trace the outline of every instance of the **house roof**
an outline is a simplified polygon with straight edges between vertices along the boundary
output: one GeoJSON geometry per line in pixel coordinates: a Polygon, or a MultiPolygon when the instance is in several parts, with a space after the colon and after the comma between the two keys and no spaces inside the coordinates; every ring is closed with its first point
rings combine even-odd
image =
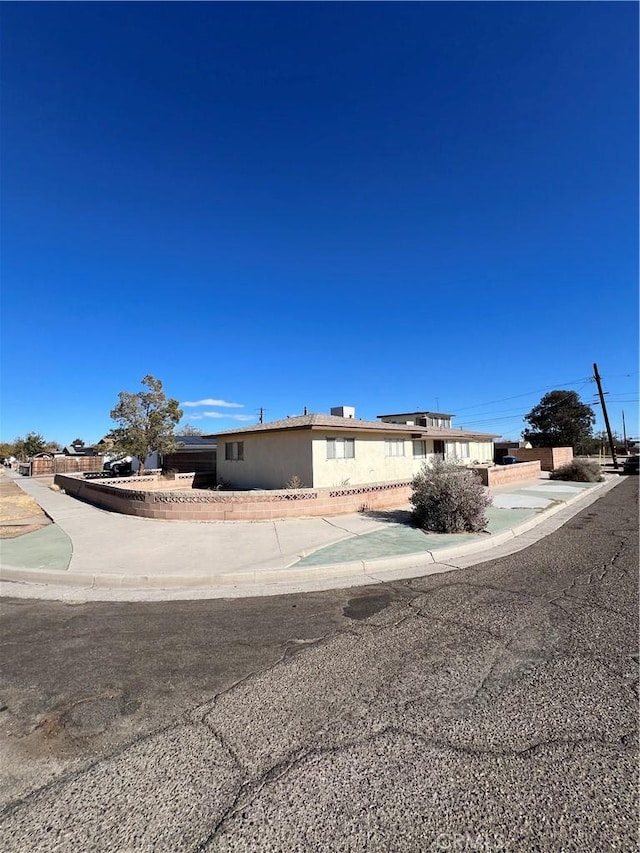
{"type": "Polygon", "coordinates": [[[72,444],[65,446],[61,452],[65,455],[72,456],[91,456],[96,454],[97,452],[93,446],[81,445],[83,446],[76,446],[72,444]]]}
{"type": "Polygon", "coordinates": [[[369,421],[322,414],[309,414],[220,432],[208,437],[238,436],[248,434],[264,433],[288,430],[321,430],[392,434],[399,435],[415,435],[416,437],[454,440],[479,438],[483,440],[491,440],[498,435],[441,427],[423,427],[379,421],[369,421]]]}
{"type": "Polygon", "coordinates": [[[211,436],[195,435],[175,435],[176,451],[189,450],[203,450],[214,449],[217,444],[217,440],[211,436]]]}

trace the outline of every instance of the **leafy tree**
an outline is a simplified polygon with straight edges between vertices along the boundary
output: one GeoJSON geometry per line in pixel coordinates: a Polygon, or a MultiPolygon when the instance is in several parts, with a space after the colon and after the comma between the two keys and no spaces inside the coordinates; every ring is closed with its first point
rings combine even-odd
{"type": "Polygon", "coordinates": [[[184,427],[180,429],[180,434],[187,436],[200,436],[204,434],[202,429],[195,426],[189,424],[184,427]]]}
{"type": "Polygon", "coordinates": [[[119,424],[111,431],[108,437],[113,440],[115,450],[137,458],[140,464],[140,474],[144,469],[144,461],[147,455],[154,451],[169,453],[175,448],[174,428],[183,415],[177,400],[168,398],[163,391],[162,382],[149,374],[141,380],[141,384],[147,389],[136,393],[120,392],[117,405],[110,411],[110,417],[119,424]]]}
{"type": "Polygon", "coordinates": [[[95,443],[95,448],[100,452],[104,453],[113,451],[114,446],[114,440],[111,435],[111,433],[108,433],[95,443]]]}
{"type": "MultiPolygon", "coordinates": [[[[587,438],[581,439],[574,447],[574,455],[597,455],[602,452],[609,454],[609,443],[606,431],[601,430],[587,438]]],[[[614,442],[618,443],[614,433],[614,442]]]]}
{"type": "Polygon", "coordinates": [[[38,454],[46,451],[47,447],[47,443],[42,435],[34,432],[29,432],[25,438],[17,437],[14,443],[14,455],[20,459],[26,460],[38,454]]]}
{"type": "Polygon", "coordinates": [[[16,455],[15,450],[15,443],[4,442],[0,442],[0,458],[6,459],[16,455]]]}
{"type": "Polygon", "coordinates": [[[566,446],[577,447],[592,437],[592,429],[596,418],[591,406],[581,402],[577,392],[573,391],[554,390],[544,395],[541,400],[524,418],[532,428],[523,430],[523,438],[531,443],[533,447],[551,447],[566,446]]]}

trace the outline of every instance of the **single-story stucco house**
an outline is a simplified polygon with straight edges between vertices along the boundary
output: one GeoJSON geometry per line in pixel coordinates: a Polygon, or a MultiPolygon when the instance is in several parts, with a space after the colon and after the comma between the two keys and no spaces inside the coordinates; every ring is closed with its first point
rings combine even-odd
{"type": "Polygon", "coordinates": [[[495,435],[451,428],[450,414],[439,418],[448,418],[449,426],[426,426],[416,421],[425,413],[383,417],[387,420],[368,421],[355,419],[355,409],[349,407],[331,409],[332,414],[308,414],[216,433],[218,445],[217,464],[217,481],[239,489],[283,489],[295,479],[302,487],[313,488],[410,480],[424,463],[435,458],[455,459],[463,463],[491,463],[493,458],[493,440],[495,435]],[[396,423],[387,419],[405,417],[406,421],[396,423]]]}

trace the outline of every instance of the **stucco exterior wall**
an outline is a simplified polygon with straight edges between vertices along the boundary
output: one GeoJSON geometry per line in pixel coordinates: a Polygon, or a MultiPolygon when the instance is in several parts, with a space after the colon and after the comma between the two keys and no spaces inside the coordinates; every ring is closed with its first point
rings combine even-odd
{"type": "Polygon", "coordinates": [[[312,475],[311,432],[307,430],[294,430],[269,433],[249,433],[244,435],[223,437],[219,440],[217,452],[217,479],[237,488],[283,489],[292,476],[296,475],[302,482],[302,488],[308,488],[314,485],[312,475]],[[244,461],[225,460],[225,443],[232,440],[244,441],[244,461]]]}
{"type": "Polygon", "coordinates": [[[366,435],[346,431],[343,433],[329,432],[325,435],[320,432],[314,433],[313,444],[313,455],[314,487],[318,488],[345,485],[352,486],[376,482],[387,482],[411,479],[420,470],[422,463],[433,458],[433,441],[426,440],[427,459],[414,457],[412,440],[399,438],[404,442],[405,456],[386,456],[385,437],[380,435],[366,435]],[[355,459],[327,459],[327,438],[340,438],[355,438],[355,459]]]}

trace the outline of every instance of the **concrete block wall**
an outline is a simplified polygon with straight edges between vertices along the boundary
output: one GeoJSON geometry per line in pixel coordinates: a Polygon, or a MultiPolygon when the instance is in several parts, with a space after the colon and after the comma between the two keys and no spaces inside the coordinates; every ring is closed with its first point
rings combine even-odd
{"type": "Polygon", "coordinates": [[[513,455],[519,462],[526,462],[538,460],[543,471],[552,471],[569,463],[573,460],[573,447],[520,448],[514,447],[509,449],[509,455],[513,455]]]}
{"type": "Polygon", "coordinates": [[[167,491],[179,489],[191,489],[195,474],[193,472],[186,479],[183,474],[179,481],[174,479],[164,479],[160,478],[156,475],[151,475],[135,478],[120,478],[116,480],[107,479],[99,482],[104,485],[116,485],[123,488],[139,491],[167,491]]]}
{"type": "Polygon", "coordinates": [[[180,488],[180,482],[172,484],[168,481],[150,484],[107,481],[85,480],[79,476],[56,475],[55,483],[68,494],[102,508],[135,516],[168,520],[224,521],[235,520],[260,520],[346,514],[364,510],[397,507],[407,503],[411,492],[411,482],[370,484],[366,486],[255,492],[230,492],[189,489],[188,480],[184,482],[186,487],[180,488]]]}
{"type": "Polygon", "coordinates": [[[483,485],[490,487],[511,484],[522,481],[537,479],[541,476],[541,463],[537,460],[513,465],[489,467],[474,467],[473,470],[477,471],[481,478],[483,485]]]}

